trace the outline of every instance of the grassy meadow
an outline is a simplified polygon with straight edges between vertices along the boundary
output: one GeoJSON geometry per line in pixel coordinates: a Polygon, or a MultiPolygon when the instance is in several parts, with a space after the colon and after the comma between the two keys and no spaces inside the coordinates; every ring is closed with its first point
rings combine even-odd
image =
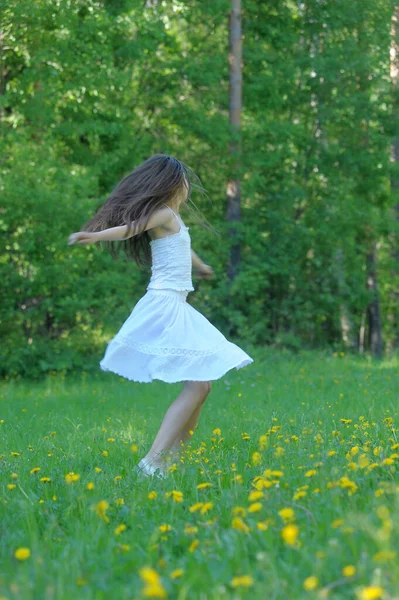
{"type": "Polygon", "coordinates": [[[352,357],[341,353],[304,351],[296,353],[256,348],[249,352],[256,361],[250,366],[229,372],[215,383],[203,409],[199,425],[179,461],[170,465],[167,480],[138,477],[134,467],[150,447],[165,411],[180,390],[182,384],[136,384],[111,373],[79,374],[74,377],[51,376],[41,383],[7,381],[1,384],[0,446],[0,600],[138,599],[148,597],[180,600],[242,598],[277,600],[323,598],[367,600],[399,598],[398,534],[399,526],[399,441],[397,437],[399,374],[397,357],[378,363],[367,357],[352,357]]]}

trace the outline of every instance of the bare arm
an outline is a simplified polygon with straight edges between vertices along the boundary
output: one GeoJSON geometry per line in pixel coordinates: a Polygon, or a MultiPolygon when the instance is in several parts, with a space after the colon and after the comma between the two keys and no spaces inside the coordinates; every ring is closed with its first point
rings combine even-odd
{"type": "Polygon", "coordinates": [[[214,274],[212,267],[204,263],[194,251],[195,250],[191,249],[192,265],[194,268],[194,273],[199,276],[206,279],[211,279],[214,274]]]}
{"type": "Polygon", "coordinates": [[[81,244],[90,244],[101,241],[119,241],[124,240],[155,227],[163,225],[170,221],[171,217],[171,214],[168,208],[163,207],[153,213],[145,226],[141,225],[137,228],[137,222],[133,221],[131,224],[129,234],[127,225],[124,225],[110,228],[97,232],[80,232],[74,233],[69,236],[68,244],[72,244],[77,242],[81,244]]]}

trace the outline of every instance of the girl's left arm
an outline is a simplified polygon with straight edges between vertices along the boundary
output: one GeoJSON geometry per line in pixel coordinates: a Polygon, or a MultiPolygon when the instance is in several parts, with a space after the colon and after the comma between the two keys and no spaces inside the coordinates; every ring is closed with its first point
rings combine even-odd
{"type": "Polygon", "coordinates": [[[195,274],[201,277],[209,279],[213,277],[214,273],[212,267],[204,263],[194,251],[195,250],[191,249],[192,265],[194,269],[195,274]]]}

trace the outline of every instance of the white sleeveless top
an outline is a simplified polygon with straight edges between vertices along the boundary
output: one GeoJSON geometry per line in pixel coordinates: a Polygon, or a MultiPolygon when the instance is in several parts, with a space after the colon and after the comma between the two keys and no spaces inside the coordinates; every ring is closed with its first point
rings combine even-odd
{"type": "Polygon", "coordinates": [[[147,289],[172,289],[182,291],[193,291],[192,273],[191,239],[188,231],[190,227],[186,227],[181,219],[169,206],[165,205],[170,209],[177,219],[180,225],[180,231],[170,235],[150,241],[152,260],[151,270],[152,274],[147,289]]]}

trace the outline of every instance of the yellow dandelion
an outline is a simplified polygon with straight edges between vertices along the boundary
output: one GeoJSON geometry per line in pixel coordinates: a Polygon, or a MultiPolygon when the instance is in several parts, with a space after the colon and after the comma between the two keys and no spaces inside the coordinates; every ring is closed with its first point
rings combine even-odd
{"type": "Polygon", "coordinates": [[[150,493],[149,491],[148,498],[151,500],[155,499],[157,496],[157,492],[155,491],[151,491],[150,493]]]}
{"type": "Polygon", "coordinates": [[[198,502],[191,506],[189,509],[190,512],[195,512],[200,509],[203,505],[205,503],[201,502],[198,502]]]}
{"type": "Polygon", "coordinates": [[[30,470],[30,474],[33,474],[41,470],[40,467],[35,467],[30,470]]]}
{"type": "Polygon", "coordinates": [[[16,485],[14,484],[7,484],[7,488],[10,490],[12,490],[16,488],[16,485]]]}
{"type": "Polygon", "coordinates": [[[261,491],[256,491],[254,490],[249,493],[248,500],[250,502],[252,502],[264,497],[264,493],[261,491]]]}
{"type": "Polygon", "coordinates": [[[179,578],[184,574],[184,570],[180,568],[176,569],[170,573],[170,577],[173,579],[175,579],[179,578]]]}
{"type": "Polygon", "coordinates": [[[189,524],[186,524],[185,529],[186,530],[184,530],[186,534],[194,534],[198,533],[198,528],[197,526],[193,526],[189,524]]]}
{"type": "Polygon", "coordinates": [[[194,539],[196,540],[193,540],[189,547],[189,551],[192,552],[198,547],[199,543],[198,539],[194,539]]]}
{"type": "Polygon", "coordinates": [[[213,484],[209,482],[204,482],[206,483],[201,483],[197,485],[197,489],[202,489],[212,486],[213,484]]]}
{"type": "Polygon", "coordinates": [[[86,488],[89,490],[93,490],[95,486],[93,482],[88,482],[86,488]]]}
{"type": "Polygon", "coordinates": [[[310,591],[316,589],[318,585],[319,581],[317,577],[315,576],[310,576],[306,578],[303,583],[303,586],[305,590],[310,591]]]}
{"type": "Polygon", "coordinates": [[[80,475],[73,473],[75,472],[70,472],[65,476],[65,480],[67,484],[70,484],[79,480],[80,479],[80,475]]]}
{"type": "Polygon", "coordinates": [[[378,586],[368,586],[363,588],[358,592],[358,596],[359,600],[379,600],[383,595],[384,591],[382,587],[378,586]]]}
{"type": "Polygon", "coordinates": [[[287,545],[293,546],[296,544],[298,535],[299,535],[299,528],[294,524],[289,524],[285,526],[281,532],[281,536],[284,541],[287,545]]]}
{"type": "Polygon", "coordinates": [[[31,552],[29,548],[25,547],[20,547],[22,548],[18,548],[14,553],[15,558],[16,558],[19,560],[25,560],[31,556],[31,552]]]}
{"type": "Polygon", "coordinates": [[[356,569],[355,566],[351,565],[346,565],[342,570],[342,575],[345,577],[351,577],[356,573],[356,569]]]}
{"type": "Polygon", "coordinates": [[[94,469],[96,473],[99,473],[103,470],[101,468],[95,467],[95,469],[94,469]]]}
{"type": "MultiPolygon", "coordinates": [[[[47,483],[51,481],[51,478],[47,477],[43,477],[39,479],[41,480],[39,481],[47,483]]],[[[78,477],[79,479],[79,476],[78,477]]]]}
{"type": "Polygon", "coordinates": [[[237,576],[232,579],[231,582],[232,587],[236,588],[237,587],[249,587],[253,585],[254,583],[253,577],[249,575],[240,575],[242,576],[237,576]]]}
{"type": "Polygon", "coordinates": [[[159,530],[163,533],[167,532],[172,530],[172,526],[168,524],[162,524],[159,526],[159,530]]]}
{"type": "Polygon", "coordinates": [[[115,438],[114,438],[111,437],[106,440],[110,443],[111,443],[115,442],[115,438]]]}
{"type": "Polygon", "coordinates": [[[317,473],[317,471],[313,469],[310,470],[309,470],[305,473],[305,477],[309,477],[308,478],[315,476],[317,473]]]}
{"type": "Polygon", "coordinates": [[[287,522],[291,521],[295,519],[295,514],[293,509],[289,507],[288,507],[281,509],[278,513],[282,519],[286,522],[287,522]]]}
{"type": "Polygon", "coordinates": [[[250,513],[259,512],[262,508],[263,507],[262,503],[258,502],[255,502],[249,506],[248,511],[250,513]]]}
{"type": "Polygon", "coordinates": [[[260,452],[256,451],[252,453],[252,463],[254,466],[258,466],[261,464],[262,460],[262,456],[260,452]]]}
{"type": "Polygon", "coordinates": [[[95,509],[98,516],[108,523],[110,521],[108,516],[106,515],[106,511],[109,507],[109,503],[107,502],[108,501],[102,500],[95,505],[95,509]]]}
{"type": "Polygon", "coordinates": [[[213,434],[219,436],[223,435],[221,434],[221,430],[220,428],[216,428],[213,430],[213,434]]]}
{"type": "Polygon", "coordinates": [[[173,490],[169,492],[167,492],[165,493],[165,497],[168,498],[172,497],[172,500],[175,502],[182,502],[183,500],[183,494],[181,491],[173,490]]]}
{"type": "Polygon", "coordinates": [[[104,450],[103,449],[102,454],[103,456],[107,457],[108,455],[108,451],[104,450]]]}
{"type": "Polygon", "coordinates": [[[116,536],[119,535],[127,529],[126,525],[122,523],[123,524],[121,524],[115,528],[114,533],[116,536]]]}
{"type": "Polygon", "coordinates": [[[238,516],[233,518],[232,522],[232,526],[233,528],[246,534],[248,534],[250,530],[249,526],[239,517],[238,516]]]}

